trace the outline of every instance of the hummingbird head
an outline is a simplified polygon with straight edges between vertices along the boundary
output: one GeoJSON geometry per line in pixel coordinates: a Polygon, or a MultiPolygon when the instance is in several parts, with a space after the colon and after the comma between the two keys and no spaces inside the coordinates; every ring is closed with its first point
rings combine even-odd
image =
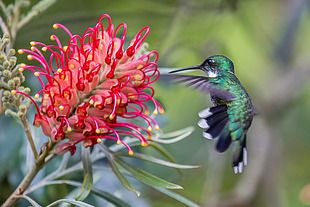
{"type": "Polygon", "coordinates": [[[215,55],[208,57],[202,64],[195,66],[184,68],[170,72],[170,73],[174,73],[187,70],[201,70],[206,73],[208,77],[217,77],[218,74],[222,72],[227,72],[234,73],[234,67],[233,63],[230,59],[225,56],[221,55],[215,55]]]}
{"type": "Polygon", "coordinates": [[[210,71],[215,73],[217,74],[221,72],[227,72],[234,73],[234,67],[233,63],[228,57],[221,55],[215,55],[208,57],[201,65],[203,71],[211,73],[210,72],[210,71]]]}

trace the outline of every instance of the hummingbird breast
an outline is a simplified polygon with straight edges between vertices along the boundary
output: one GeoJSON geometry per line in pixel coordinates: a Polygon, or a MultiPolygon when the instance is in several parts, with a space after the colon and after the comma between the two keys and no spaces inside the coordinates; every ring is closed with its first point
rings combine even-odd
{"type": "Polygon", "coordinates": [[[232,101],[228,103],[227,104],[228,108],[229,120],[232,123],[239,122],[244,131],[245,134],[252,122],[254,115],[254,108],[252,104],[251,100],[248,94],[244,88],[240,85],[241,90],[236,93],[236,98],[232,101]]]}
{"type": "MultiPolygon", "coordinates": [[[[211,93],[211,100],[214,105],[227,105],[227,113],[229,117],[229,121],[234,127],[230,127],[230,130],[233,131],[235,126],[238,124],[245,134],[251,124],[252,120],[254,116],[254,108],[248,93],[247,92],[240,82],[234,75],[229,74],[221,78],[223,79],[219,82],[222,88],[230,92],[234,97],[232,100],[226,100],[214,94],[211,93]]],[[[238,137],[235,138],[238,139],[238,137]]]]}

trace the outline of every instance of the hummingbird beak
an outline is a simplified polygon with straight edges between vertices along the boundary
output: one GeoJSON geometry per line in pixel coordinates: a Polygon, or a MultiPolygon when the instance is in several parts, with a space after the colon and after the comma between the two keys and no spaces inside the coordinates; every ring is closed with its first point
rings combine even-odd
{"type": "Polygon", "coordinates": [[[192,70],[199,70],[197,69],[202,70],[201,65],[196,65],[198,66],[193,66],[189,67],[176,70],[169,72],[170,73],[175,73],[183,71],[192,70]]]}

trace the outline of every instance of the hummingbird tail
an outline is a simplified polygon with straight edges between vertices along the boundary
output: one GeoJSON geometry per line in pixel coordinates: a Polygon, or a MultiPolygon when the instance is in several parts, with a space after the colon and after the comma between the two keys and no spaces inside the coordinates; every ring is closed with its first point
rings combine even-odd
{"type": "Polygon", "coordinates": [[[236,173],[240,173],[243,171],[243,167],[247,165],[247,158],[246,139],[246,135],[242,129],[238,128],[231,132],[229,128],[229,121],[227,111],[227,105],[220,105],[208,108],[203,110],[198,114],[201,119],[199,120],[198,125],[205,130],[203,133],[203,137],[210,139],[214,139],[218,137],[218,139],[215,147],[218,152],[224,152],[228,149],[234,139],[233,144],[235,148],[233,150],[234,154],[233,155],[233,159],[232,163],[234,172],[236,173]]]}
{"type": "Polygon", "coordinates": [[[221,153],[226,151],[229,147],[232,141],[232,140],[228,126],[228,124],[226,124],[224,129],[222,131],[218,140],[216,144],[216,150],[221,153]]]}
{"type": "Polygon", "coordinates": [[[236,148],[232,151],[234,151],[232,163],[233,169],[235,174],[240,173],[242,173],[243,169],[243,167],[247,165],[247,156],[246,139],[246,135],[244,135],[240,142],[236,142],[236,148]]]}

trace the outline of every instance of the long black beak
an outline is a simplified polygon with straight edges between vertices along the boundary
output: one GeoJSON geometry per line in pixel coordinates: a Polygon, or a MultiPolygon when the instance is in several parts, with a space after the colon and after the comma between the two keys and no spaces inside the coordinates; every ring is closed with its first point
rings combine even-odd
{"type": "Polygon", "coordinates": [[[201,65],[196,65],[198,66],[193,66],[189,67],[176,70],[169,72],[170,73],[175,73],[188,70],[199,70],[197,69],[201,70],[201,65]]]}

